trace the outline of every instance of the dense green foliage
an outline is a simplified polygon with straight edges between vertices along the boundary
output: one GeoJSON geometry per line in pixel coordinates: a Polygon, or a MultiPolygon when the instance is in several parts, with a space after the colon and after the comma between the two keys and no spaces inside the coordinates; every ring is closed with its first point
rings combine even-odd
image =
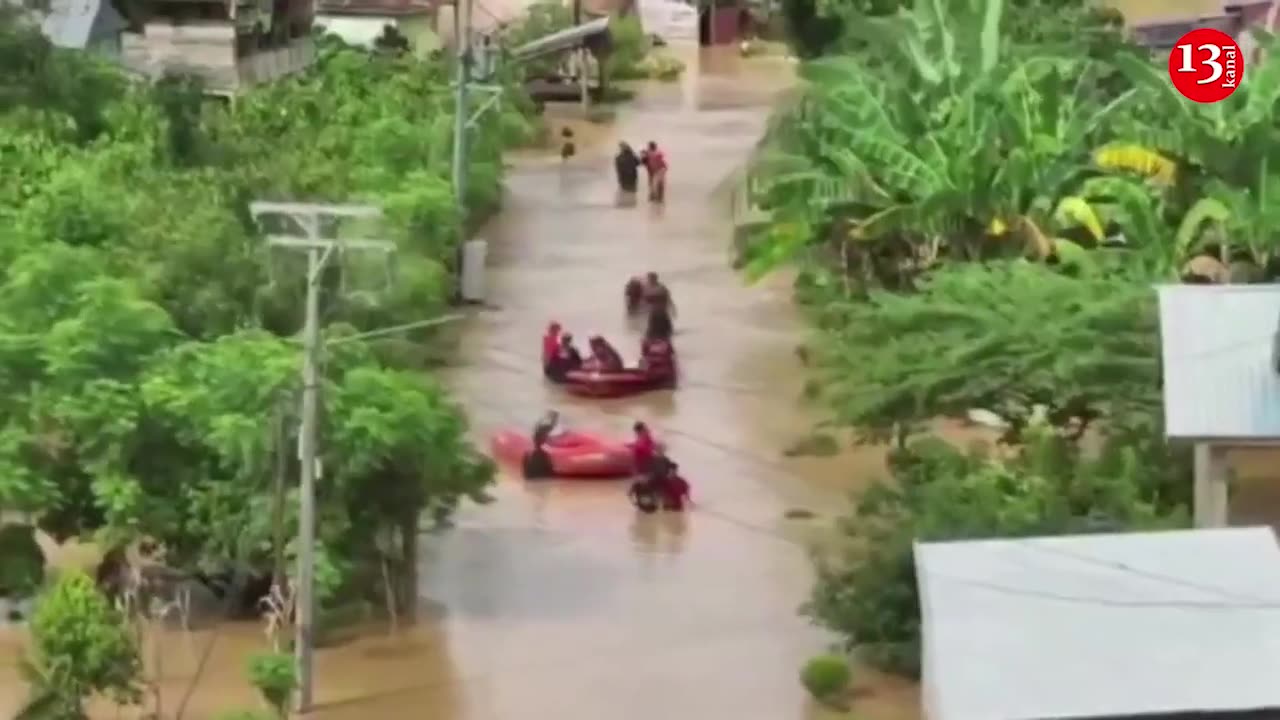
{"type": "Polygon", "coordinates": [[[1181,515],[1166,515],[1157,506],[1163,499],[1149,497],[1146,488],[1166,485],[1172,472],[1169,463],[1123,441],[1110,442],[1098,457],[1088,458],[1076,445],[1042,428],[1031,433],[1027,443],[1011,454],[998,455],[981,448],[963,452],[937,439],[923,438],[892,455],[893,482],[876,485],[861,498],[855,513],[841,522],[841,532],[852,538],[835,557],[823,556],[819,563],[819,578],[806,611],[843,637],[847,645],[882,667],[909,674],[919,672],[919,613],[912,542],[1008,536],[1013,537],[1172,526],[1184,521],[1181,515]]]}
{"type": "Polygon", "coordinates": [[[801,265],[798,293],[818,328],[808,354],[818,372],[809,392],[831,410],[833,423],[856,428],[866,440],[896,442],[891,481],[869,492],[841,527],[841,548],[820,558],[820,576],[807,612],[873,659],[898,670],[913,671],[918,660],[918,616],[911,542],[1120,529],[1183,523],[1191,485],[1187,451],[1167,446],[1162,435],[1158,328],[1152,285],[1161,282],[1273,281],[1280,276],[1274,202],[1280,130],[1272,118],[1280,91],[1280,56],[1270,51],[1232,98],[1210,106],[1187,102],[1173,91],[1161,64],[1123,38],[1117,17],[1073,0],[942,0],[904,4],[838,0],[812,7],[839,36],[807,39],[804,93],[777,115],[756,170],[756,200],[772,217],[747,243],[747,267],[756,276],[788,261],[801,265]],[[963,453],[920,434],[939,417],[963,418],[976,408],[997,414],[1007,426],[998,452],[963,453]]]}
{"type": "Polygon", "coordinates": [[[35,593],[44,581],[45,573],[45,557],[34,535],[34,528],[28,525],[16,524],[0,525],[0,597],[16,600],[29,597],[35,593]]]}
{"type": "MultiPolygon", "coordinates": [[[[210,572],[265,573],[273,566],[273,537],[292,536],[299,347],[291,338],[301,325],[303,275],[297,255],[269,252],[246,207],[251,199],[374,203],[388,218],[377,230],[398,246],[394,263],[337,261],[325,277],[324,317],[331,338],[442,314],[452,294],[451,267],[468,218],[458,212],[449,180],[452,104],[446,65],[401,54],[359,52],[326,40],[315,67],[303,75],[252,91],[228,108],[204,101],[197,82],[174,76],[152,86],[134,86],[90,56],[52,49],[33,27],[0,27],[0,55],[8,71],[0,89],[0,362],[0,509],[25,511],[58,537],[92,534],[110,546],[147,534],[163,543],[169,563],[210,572]]],[[[401,340],[331,345],[324,363],[320,581],[326,588],[362,594],[384,585],[364,576],[390,565],[402,593],[412,593],[418,517],[442,520],[465,498],[479,498],[492,473],[491,463],[469,444],[463,413],[421,368],[441,340],[422,330],[401,340]]],[[[527,136],[526,97],[512,92],[476,128],[465,209],[472,220],[492,211],[500,200],[503,149],[527,136]]]]}
{"type": "Polygon", "coordinates": [[[82,704],[93,694],[104,694],[121,703],[133,703],[139,698],[140,658],[124,619],[97,588],[92,579],[82,573],[71,572],[61,576],[40,598],[31,626],[32,646],[25,667],[31,678],[35,699],[27,709],[25,717],[47,720],[81,720],[86,717],[82,704]]]}

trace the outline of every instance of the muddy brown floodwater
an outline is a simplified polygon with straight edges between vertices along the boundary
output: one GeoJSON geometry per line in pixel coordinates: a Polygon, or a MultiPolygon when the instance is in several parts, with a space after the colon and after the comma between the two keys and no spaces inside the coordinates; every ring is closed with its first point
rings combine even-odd
{"type": "MultiPolygon", "coordinates": [[[[423,622],[412,633],[374,634],[318,654],[317,719],[410,718],[418,720],[627,720],[803,720],[835,716],[811,706],[797,680],[798,665],[830,641],[796,613],[812,582],[806,544],[829,518],[844,509],[847,492],[879,476],[883,455],[872,449],[829,459],[783,457],[782,450],[809,431],[816,419],[797,403],[803,374],[794,350],[804,335],[784,276],[749,287],[731,270],[728,218],[713,197],[720,183],[745,161],[764,129],[771,102],[791,81],[785,63],[703,55],[683,83],[648,88],[620,114],[613,131],[565,165],[546,156],[514,160],[505,211],[484,233],[490,242],[489,309],[478,311],[462,334],[462,361],[448,379],[473,419],[477,441],[504,426],[528,427],[543,409],[558,407],[571,427],[625,434],[635,418],[654,425],[692,483],[697,508],[684,516],[636,516],[620,483],[525,483],[510,473],[501,478],[490,505],[464,508],[453,531],[425,540],[422,571],[423,622]],[[685,380],[677,391],[607,402],[573,401],[541,381],[537,358],[540,333],[549,319],[557,319],[578,336],[603,333],[634,361],[640,332],[624,318],[621,287],[630,274],[658,271],[672,290],[678,306],[676,339],[685,380]],[[616,139],[659,142],[668,152],[671,169],[666,207],[616,207],[610,155],[616,139]],[[812,520],[784,519],[794,507],[815,512],[812,520]]],[[[216,710],[254,705],[242,675],[244,656],[263,642],[257,626],[224,627],[206,677],[194,696],[188,718],[210,718],[216,710]]],[[[860,717],[894,720],[918,717],[913,685],[861,674],[860,717]]],[[[168,708],[192,671],[196,645],[170,637],[165,655],[168,708]]],[[[8,717],[21,694],[12,663],[0,668],[0,712],[8,717]]],[[[16,637],[0,638],[0,663],[16,657],[16,637]]]]}

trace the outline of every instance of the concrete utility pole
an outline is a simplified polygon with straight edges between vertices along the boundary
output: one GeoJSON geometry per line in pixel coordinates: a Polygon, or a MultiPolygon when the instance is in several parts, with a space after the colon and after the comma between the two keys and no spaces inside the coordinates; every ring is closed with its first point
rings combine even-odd
{"type": "MultiPolygon", "coordinates": [[[[575,52],[578,68],[580,100],[584,113],[589,107],[589,86],[588,73],[589,65],[588,61],[589,53],[584,45],[575,52]]],[[[575,28],[582,25],[582,0],[573,0],[572,6],[573,18],[573,24],[575,28]]]]}
{"type": "Polygon", "coordinates": [[[322,349],[319,304],[320,283],[323,273],[335,250],[340,254],[350,250],[390,253],[395,252],[395,243],[382,240],[347,240],[321,237],[321,218],[379,218],[383,213],[373,206],[253,202],[249,209],[256,220],[266,215],[288,216],[302,226],[305,236],[267,235],[269,246],[305,251],[308,259],[306,286],[305,321],[303,335],[304,354],[302,376],[301,425],[299,433],[300,491],[297,585],[295,592],[296,639],[295,644],[298,683],[297,706],[299,712],[307,712],[312,706],[315,597],[314,592],[314,557],[316,514],[315,482],[322,470],[318,459],[316,434],[319,381],[319,365],[322,349]]]}
{"type": "Polygon", "coordinates": [[[455,0],[454,31],[457,55],[455,117],[452,180],[458,211],[464,223],[466,219],[466,207],[465,198],[467,186],[468,154],[467,132],[469,121],[468,94],[468,86],[471,80],[471,14],[472,0],[455,0]]]}

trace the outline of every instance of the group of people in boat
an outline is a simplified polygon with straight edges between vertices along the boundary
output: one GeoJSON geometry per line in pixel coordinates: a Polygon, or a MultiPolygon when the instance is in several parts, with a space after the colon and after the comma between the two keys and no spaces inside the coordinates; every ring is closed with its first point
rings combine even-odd
{"type": "MultiPolygon", "coordinates": [[[[691,503],[689,483],[681,476],[678,464],[672,461],[644,423],[637,421],[633,427],[634,436],[628,445],[632,453],[636,478],[627,494],[638,510],[650,514],[660,509],[681,511],[691,503]]],[[[631,278],[625,288],[627,311],[633,315],[647,309],[648,323],[641,343],[639,364],[636,369],[656,378],[676,376],[675,351],[672,343],[674,303],[671,294],[654,271],[631,278]]],[[[542,339],[542,359],[544,375],[553,382],[564,382],[571,371],[580,370],[608,373],[627,371],[622,357],[615,347],[600,335],[588,339],[589,354],[584,357],[575,345],[573,335],[556,322],[550,322],[542,339]]],[[[551,468],[546,446],[553,438],[560,415],[551,410],[539,420],[532,432],[531,476],[550,476],[551,468]]]]}
{"type": "MultiPolygon", "coordinates": [[[[640,357],[636,369],[654,378],[666,378],[675,374],[675,350],[671,340],[674,332],[672,317],[674,306],[670,293],[655,273],[651,272],[643,278],[631,278],[626,287],[627,308],[632,314],[644,306],[649,312],[648,324],[640,346],[640,357]]],[[[569,372],[577,370],[604,373],[622,372],[628,369],[620,353],[610,342],[600,335],[591,336],[588,341],[589,352],[585,357],[576,347],[573,335],[557,322],[550,322],[542,339],[542,360],[544,376],[554,382],[564,382],[569,372]]]]}
{"type": "Polygon", "coordinates": [[[625,368],[625,364],[619,352],[604,338],[598,335],[590,337],[588,341],[589,353],[585,358],[575,345],[572,333],[565,331],[558,322],[551,322],[543,338],[542,357],[544,376],[555,382],[564,382],[568,373],[577,370],[597,372],[622,372],[625,368]]]}
{"type": "MultiPolygon", "coordinates": [[[[637,509],[647,514],[660,510],[682,511],[692,504],[690,485],[679,472],[679,466],[667,456],[664,449],[644,422],[636,421],[633,426],[633,438],[628,444],[632,456],[635,478],[628,492],[628,496],[637,509]]],[[[551,477],[553,473],[547,445],[555,440],[560,417],[557,411],[549,410],[539,419],[532,431],[533,450],[527,458],[526,475],[531,478],[551,477]]]]}

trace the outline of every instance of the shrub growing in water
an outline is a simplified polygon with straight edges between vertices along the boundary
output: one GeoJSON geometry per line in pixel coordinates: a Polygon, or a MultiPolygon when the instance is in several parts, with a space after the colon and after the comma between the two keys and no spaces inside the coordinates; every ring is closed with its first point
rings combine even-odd
{"type": "Polygon", "coordinates": [[[834,655],[820,655],[809,659],[801,669],[800,678],[802,684],[815,699],[824,702],[830,702],[837,699],[848,690],[852,679],[852,674],[848,660],[844,656],[834,655]]]}
{"type": "Polygon", "coordinates": [[[140,656],[124,619],[86,574],[71,571],[63,575],[40,599],[31,623],[32,648],[26,662],[35,697],[32,706],[42,708],[42,716],[68,720],[84,718],[83,702],[93,694],[106,694],[118,702],[131,704],[139,700],[140,656]]]}
{"type": "Polygon", "coordinates": [[[259,691],[266,702],[280,719],[287,717],[290,698],[297,684],[296,670],[293,657],[287,653],[272,652],[254,655],[249,659],[248,672],[251,683],[259,691]]]}
{"type": "Polygon", "coordinates": [[[34,528],[28,525],[13,524],[0,527],[0,597],[19,599],[28,597],[38,590],[44,579],[44,571],[45,558],[34,536],[34,528]]]}

